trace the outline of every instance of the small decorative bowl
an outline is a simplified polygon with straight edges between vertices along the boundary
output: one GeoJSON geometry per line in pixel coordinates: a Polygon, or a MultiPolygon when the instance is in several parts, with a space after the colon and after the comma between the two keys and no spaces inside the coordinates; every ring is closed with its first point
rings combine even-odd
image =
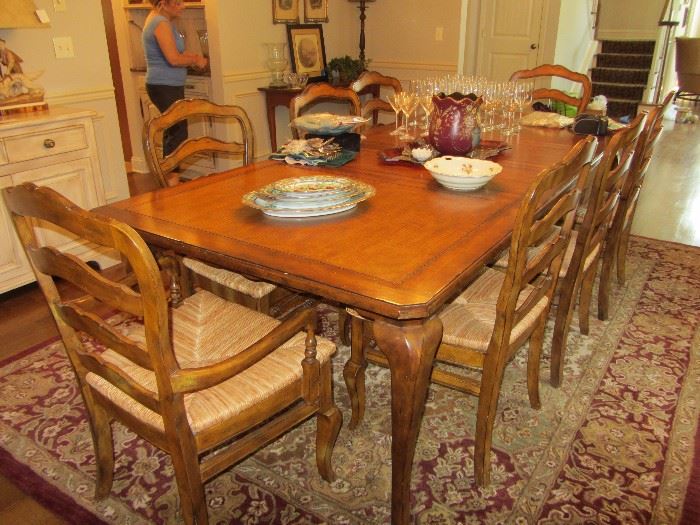
{"type": "Polygon", "coordinates": [[[433,156],[433,152],[432,148],[428,147],[419,147],[411,149],[411,154],[412,158],[419,162],[423,163],[428,160],[433,156]]]}
{"type": "Polygon", "coordinates": [[[450,189],[458,191],[472,191],[481,188],[486,184],[497,174],[501,172],[502,166],[492,161],[460,157],[444,156],[427,161],[424,166],[440,184],[450,189]]]}

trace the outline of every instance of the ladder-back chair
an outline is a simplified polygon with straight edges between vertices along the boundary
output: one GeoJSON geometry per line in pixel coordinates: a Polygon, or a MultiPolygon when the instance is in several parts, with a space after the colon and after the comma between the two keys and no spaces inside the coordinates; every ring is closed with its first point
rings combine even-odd
{"type": "MultiPolygon", "coordinates": [[[[551,381],[554,386],[559,386],[562,380],[567,336],[577,296],[579,303],[578,317],[581,334],[588,334],[590,305],[595,280],[611,226],[620,202],[620,192],[627,179],[638,138],[644,125],[646,114],[640,114],[625,128],[616,132],[606,145],[601,159],[593,171],[587,190],[587,199],[582,203],[583,219],[574,232],[560,274],[561,280],[552,343],[550,373],[551,381]]],[[[608,305],[607,286],[601,281],[598,294],[599,304],[598,316],[602,321],[607,317],[608,305]]]]}
{"type": "MultiPolygon", "coordinates": [[[[175,170],[184,163],[203,153],[213,153],[241,159],[244,166],[254,161],[254,133],[248,115],[241,107],[228,105],[219,105],[203,99],[186,99],[178,101],[163,113],[150,119],[144,124],[143,141],[144,151],[151,171],[162,188],[180,183],[175,170]],[[240,131],[241,141],[231,140],[227,141],[211,136],[190,137],[164,158],[160,146],[164,131],[177,123],[188,119],[220,119],[228,124],[234,123],[240,131]]],[[[191,293],[194,287],[199,286],[228,299],[241,303],[266,313],[277,295],[284,293],[273,284],[254,280],[234,272],[212,266],[195,259],[185,257],[180,260],[184,267],[180,273],[180,284],[186,295],[191,293]]]]}
{"type": "MultiPolygon", "coordinates": [[[[595,148],[595,137],[580,140],[561,161],[542,171],[533,182],[522,200],[514,225],[506,272],[488,268],[462,293],[438,314],[443,326],[442,341],[437,351],[431,381],[478,397],[474,460],[476,483],[483,486],[490,482],[490,455],[494,420],[505,367],[522,345],[529,340],[527,384],[531,406],[540,407],[538,383],[541,351],[546,321],[564,255],[575,220],[575,213],[582,191],[583,182],[595,148]],[[482,371],[478,379],[441,367],[440,363],[482,371]],[[548,210],[541,216],[543,207],[548,210]]],[[[353,315],[351,357],[345,367],[344,375],[351,399],[352,415],[351,428],[357,425],[363,417],[365,400],[364,375],[366,360],[387,366],[386,357],[378,350],[368,348],[363,319],[353,315]]]]}
{"type": "Polygon", "coordinates": [[[282,322],[204,291],[189,296],[178,309],[169,310],[164,287],[156,262],[142,238],[130,226],[79,208],[54,190],[27,183],[4,190],[4,197],[16,229],[56,323],[79,384],[91,428],[97,466],[96,498],[103,498],[111,491],[115,461],[111,422],[117,420],[171,456],[185,524],[207,525],[208,517],[203,484],[311,416],[317,415],[316,462],[322,478],[332,481],[331,453],[343,419],[332,399],[331,355],[336,345],[314,334],[315,316],[312,310],[303,309],[282,322]],[[39,246],[34,230],[37,219],[58,226],[91,243],[118,252],[129,264],[138,285],[133,289],[107,278],[74,256],[51,247],[39,246]],[[65,297],[66,285],[56,286],[59,277],[86,295],[77,299],[65,297]],[[112,315],[100,315],[93,305],[100,305],[112,315]]]}
{"type": "Polygon", "coordinates": [[[670,92],[663,101],[661,105],[655,106],[648,114],[644,128],[639,137],[630,168],[629,174],[621,191],[619,205],[609,233],[605,251],[603,255],[603,264],[602,277],[605,281],[609,280],[609,274],[615,266],[618,283],[624,284],[625,278],[626,255],[628,249],[630,232],[642,187],[656,144],[660,137],[663,126],[663,117],[675,96],[675,92],[670,92]]]}
{"type": "Polygon", "coordinates": [[[590,101],[592,94],[592,84],[590,79],[585,74],[574,72],[563,66],[559,65],[544,64],[531,69],[520,70],[513,73],[510,78],[511,81],[523,79],[532,79],[546,77],[556,77],[571,81],[580,84],[581,93],[580,97],[574,97],[558,89],[552,88],[538,88],[533,91],[533,100],[552,99],[577,107],[577,113],[584,113],[590,101]]]}

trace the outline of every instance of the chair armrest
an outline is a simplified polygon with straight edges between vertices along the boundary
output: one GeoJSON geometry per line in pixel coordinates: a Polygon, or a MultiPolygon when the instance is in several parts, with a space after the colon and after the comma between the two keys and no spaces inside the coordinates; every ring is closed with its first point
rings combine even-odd
{"type": "Polygon", "coordinates": [[[315,337],[315,311],[311,309],[305,309],[298,312],[283,322],[261,339],[236,355],[217,363],[197,368],[185,368],[177,370],[172,376],[173,393],[189,393],[212,387],[240,373],[258,362],[291,338],[303,328],[311,338],[315,337]]]}

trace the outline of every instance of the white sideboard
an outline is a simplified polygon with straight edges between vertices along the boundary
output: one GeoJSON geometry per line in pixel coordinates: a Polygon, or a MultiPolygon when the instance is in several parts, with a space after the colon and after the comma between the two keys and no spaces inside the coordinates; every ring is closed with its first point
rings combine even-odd
{"type": "MultiPolygon", "coordinates": [[[[62,194],[81,207],[89,209],[106,203],[97,153],[93,120],[96,115],[93,111],[57,107],[41,112],[3,116],[0,120],[0,189],[26,182],[32,182],[40,186],[49,186],[62,194]]],[[[0,198],[0,293],[33,281],[34,275],[17,237],[4,201],[0,198]]],[[[64,232],[46,228],[37,229],[41,242],[61,247],[86,260],[96,260],[104,267],[116,262],[112,254],[95,251],[95,247],[79,243],[64,232]]]]}

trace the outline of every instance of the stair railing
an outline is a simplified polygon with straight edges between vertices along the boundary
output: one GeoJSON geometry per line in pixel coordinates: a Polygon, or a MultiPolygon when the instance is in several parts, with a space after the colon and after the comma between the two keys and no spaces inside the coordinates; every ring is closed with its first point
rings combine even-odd
{"type": "Polygon", "coordinates": [[[661,49],[660,58],[661,65],[657,74],[654,91],[654,104],[658,105],[661,95],[661,91],[666,71],[669,48],[672,33],[675,31],[675,27],[679,25],[679,22],[672,19],[674,8],[674,0],[666,0],[658,21],[658,26],[664,28],[663,48],[661,49]]]}

